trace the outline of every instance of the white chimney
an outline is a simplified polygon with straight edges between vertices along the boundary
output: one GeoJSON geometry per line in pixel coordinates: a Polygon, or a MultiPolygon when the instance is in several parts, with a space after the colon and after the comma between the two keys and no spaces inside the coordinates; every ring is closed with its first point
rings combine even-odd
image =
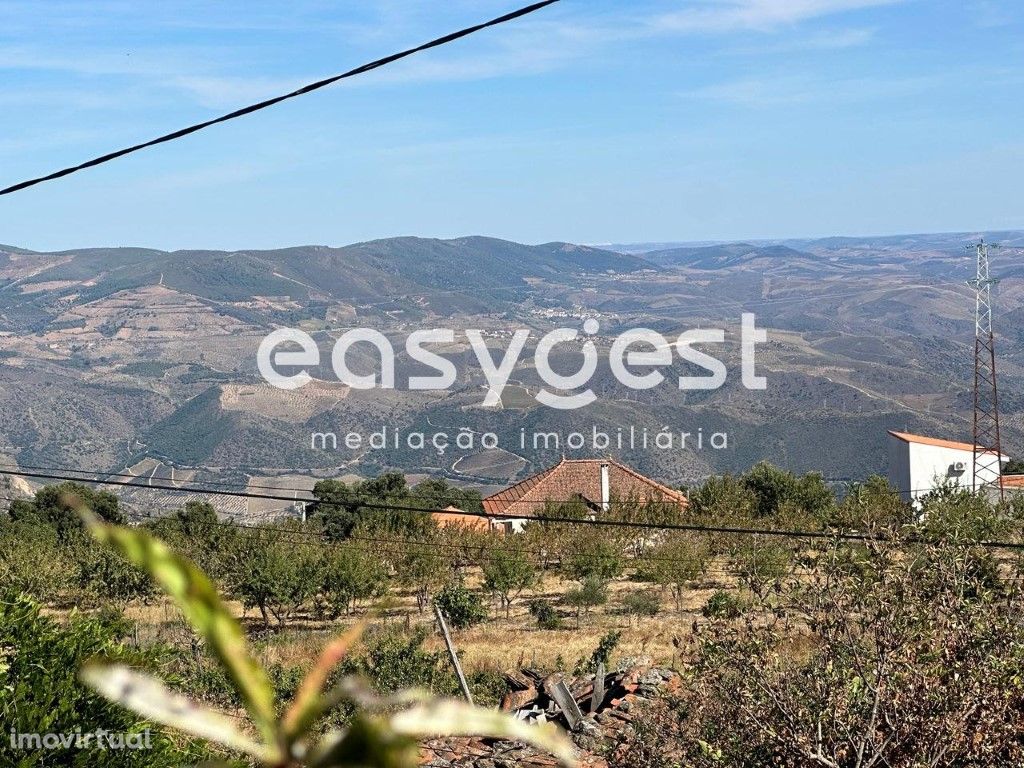
{"type": "Polygon", "coordinates": [[[601,463],[601,507],[602,511],[607,511],[610,506],[610,489],[609,466],[607,463],[601,463]]]}

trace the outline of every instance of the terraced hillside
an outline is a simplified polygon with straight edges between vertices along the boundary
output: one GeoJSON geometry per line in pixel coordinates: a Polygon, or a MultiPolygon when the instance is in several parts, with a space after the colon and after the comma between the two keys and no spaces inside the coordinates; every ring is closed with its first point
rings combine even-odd
{"type": "MultiPolygon", "coordinates": [[[[533,247],[475,236],[448,241],[402,238],[335,248],[312,246],[271,251],[167,252],[139,248],[89,249],[45,254],[8,246],[0,247],[0,452],[23,464],[121,471],[156,461],[164,471],[241,490],[258,477],[271,486],[275,477],[317,478],[398,469],[485,487],[505,484],[563,456],[607,451],[661,479],[679,484],[767,459],[799,471],[819,470],[839,482],[885,469],[884,430],[909,429],[960,439],[969,437],[971,313],[969,245],[976,233],[878,238],[598,248],[557,243],[533,247]],[[328,362],[333,341],[348,328],[369,327],[385,333],[396,349],[397,390],[351,390],[336,381],[327,365],[317,371],[318,383],[293,393],[268,387],[256,373],[256,348],[266,332],[286,325],[312,333],[328,362]],[[715,392],[680,391],[671,381],[698,372],[675,356],[665,384],[642,393],[626,388],[609,372],[607,353],[616,334],[642,326],[673,336],[689,328],[725,327],[726,344],[706,347],[728,366],[727,384],[715,392]],[[543,385],[532,356],[539,336],[556,327],[582,328],[584,318],[598,319],[599,368],[590,382],[598,400],[580,411],[555,411],[535,400],[543,385]],[[457,367],[456,385],[444,392],[408,392],[408,377],[433,373],[404,352],[409,332],[432,328],[454,328],[456,340],[439,351],[457,367]],[[515,329],[530,330],[530,338],[497,408],[481,407],[487,383],[463,330],[480,329],[495,359],[501,359],[515,329]],[[738,324],[742,312],[754,312],[770,340],[759,348],[758,372],[769,378],[766,392],[748,391],[740,383],[738,324]],[[616,445],[617,434],[655,435],[666,430],[674,434],[728,432],[727,448],[616,445]],[[453,439],[444,448],[369,443],[383,428],[402,435],[445,431],[453,439]],[[608,448],[567,446],[566,434],[610,434],[608,448]],[[560,433],[563,443],[534,443],[536,433],[560,433]],[[460,429],[474,438],[467,449],[454,444],[460,429]],[[480,446],[481,435],[495,433],[500,446],[480,446]],[[363,436],[359,446],[345,442],[349,432],[363,436]]],[[[997,252],[999,344],[1006,448],[1015,455],[1024,451],[1024,252],[1011,247],[997,252]]],[[[550,359],[557,372],[572,373],[581,363],[579,342],[558,346],[550,359]]],[[[356,372],[379,372],[379,360],[360,346],[350,356],[356,372]]],[[[1010,247],[1024,242],[1021,233],[998,235],[1010,247]]]]}

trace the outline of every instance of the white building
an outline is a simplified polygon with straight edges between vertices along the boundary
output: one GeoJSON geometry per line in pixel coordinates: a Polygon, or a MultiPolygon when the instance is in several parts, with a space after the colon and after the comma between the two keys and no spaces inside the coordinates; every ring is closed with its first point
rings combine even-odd
{"type": "MultiPolygon", "coordinates": [[[[915,501],[945,483],[950,483],[972,489],[973,477],[974,445],[889,430],[889,483],[898,490],[905,501],[915,501]]],[[[1001,464],[1009,460],[1007,456],[1000,456],[1001,464]]]]}

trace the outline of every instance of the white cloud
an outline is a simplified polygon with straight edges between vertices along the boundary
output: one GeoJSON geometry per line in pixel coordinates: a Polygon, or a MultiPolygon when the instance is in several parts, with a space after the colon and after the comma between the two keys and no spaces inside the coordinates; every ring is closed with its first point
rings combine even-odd
{"type": "MultiPolygon", "coordinates": [[[[461,45],[420,55],[352,83],[370,87],[384,83],[466,81],[541,74],[597,54],[608,45],[665,36],[750,30],[771,30],[838,13],[897,3],[904,0],[652,0],[588,12],[586,6],[557,5],[537,15],[480,35],[468,49],[461,45]]],[[[84,108],[108,106],[114,81],[128,109],[149,101],[146,93],[176,93],[207,109],[227,109],[289,91],[306,81],[333,74],[330,70],[292,74],[250,75],[253,52],[237,46],[171,45],[131,51],[75,40],[69,46],[0,45],[0,70],[49,72],[90,79],[91,90],[102,77],[110,80],[101,99],[79,104],[84,108]]],[[[290,33],[301,27],[316,28],[320,34],[343,41],[358,41],[369,57],[439,32],[438,23],[454,26],[505,8],[505,2],[454,0],[440,23],[413,0],[385,0],[342,24],[317,0],[306,0],[289,22],[276,12],[248,19],[247,23],[276,28],[279,23],[290,33]]],[[[874,32],[868,28],[803,31],[798,40],[780,36],[774,43],[781,50],[834,50],[866,44],[874,32]]],[[[212,29],[225,22],[225,14],[160,14],[136,22],[142,27],[210,25],[212,29]]],[[[51,92],[44,85],[33,95],[34,100],[59,102],[66,85],[51,92]]],[[[76,8],[85,19],[84,7],[70,4],[53,13],[73,20],[76,8]]],[[[110,1],[111,11],[132,16],[132,6],[110,1]]]]}
{"type": "Polygon", "coordinates": [[[904,0],[705,0],[699,4],[679,11],[662,14],[651,19],[653,28],[665,32],[725,32],[744,29],[767,30],[840,13],[895,4],[904,0]]]}
{"type": "Polygon", "coordinates": [[[234,76],[211,76],[190,75],[163,79],[160,85],[185,92],[199,105],[213,109],[232,109],[251,103],[288,93],[318,77],[270,78],[234,76]]]}
{"type": "Polygon", "coordinates": [[[757,77],[732,80],[705,86],[680,94],[685,97],[751,108],[765,108],[824,102],[845,103],[878,99],[909,97],[943,85],[943,78],[930,76],[895,78],[857,78],[835,79],[805,75],[784,75],[775,77],[757,77]]]}

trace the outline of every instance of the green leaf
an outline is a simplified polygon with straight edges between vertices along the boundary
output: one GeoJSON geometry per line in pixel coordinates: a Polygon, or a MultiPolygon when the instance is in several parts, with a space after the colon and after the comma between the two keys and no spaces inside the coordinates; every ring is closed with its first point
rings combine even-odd
{"type": "Polygon", "coordinates": [[[147,719],[248,754],[262,760],[269,760],[275,757],[274,750],[257,744],[236,728],[233,722],[224,715],[195,702],[170,690],[158,679],[122,665],[89,664],[80,671],[81,680],[110,700],[134,711],[147,719]]]}
{"type": "Polygon", "coordinates": [[[453,736],[484,736],[524,742],[553,755],[565,766],[573,766],[576,762],[576,752],[570,741],[554,726],[530,724],[498,711],[479,708],[457,700],[436,700],[419,704],[393,715],[389,720],[390,728],[397,734],[419,738],[453,736]]]}
{"type": "Polygon", "coordinates": [[[98,541],[112,546],[126,558],[146,571],[176,602],[187,620],[204,639],[228,674],[259,731],[267,743],[276,745],[278,740],[272,688],[265,671],[250,654],[240,626],[228,611],[208,577],[195,565],[171,551],[167,546],[144,531],[105,524],[88,510],[79,510],[93,535],[98,541]]]}
{"type": "Polygon", "coordinates": [[[334,640],[323,650],[317,662],[304,680],[283,720],[284,733],[290,744],[307,730],[318,717],[337,703],[337,697],[325,696],[323,690],[330,673],[361,635],[365,627],[365,622],[359,622],[347,632],[334,640]]]}

